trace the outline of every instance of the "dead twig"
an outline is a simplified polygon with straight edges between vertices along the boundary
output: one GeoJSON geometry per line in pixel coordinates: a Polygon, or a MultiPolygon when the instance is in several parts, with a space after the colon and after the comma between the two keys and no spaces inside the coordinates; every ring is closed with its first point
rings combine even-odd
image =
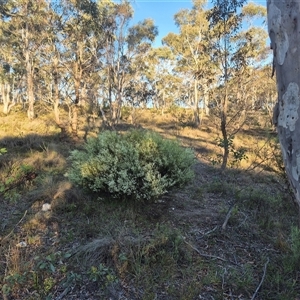
{"type": "Polygon", "coordinates": [[[60,300],[64,298],[68,293],[70,291],[70,287],[68,287],[54,300],[60,300]]]}
{"type": "MultiPolygon", "coordinates": [[[[234,200],[230,207],[227,213],[224,221],[222,226],[222,230],[225,230],[227,226],[227,224],[231,216],[231,214],[234,208],[241,200],[240,198],[236,198],[235,202],[234,200]]],[[[236,194],[239,194],[247,188],[248,187],[244,187],[242,188],[237,191],[236,190],[236,194]]]]}
{"type": "Polygon", "coordinates": [[[201,252],[196,248],[192,245],[186,241],[184,239],[184,242],[188,245],[201,256],[208,258],[217,259],[222,261],[227,262],[227,260],[222,258],[218,256],[211,255],[205,254],[201,252]]]}
{"type": "Polygon", "coordinates": [[[228,211],[226,217],[222,226],[222,230],[225,230],[228,222],[230,218],[232,212],[234,208],[237,203],[237,201],[235,201],[231,206],[228,211]]]}
{"type": "Polygon", "coordinates": [[[254,300],[258,292],[262,285],[266,275],[267,267],[269,262],[269,258],[268,257],[267,261],[264,266],[264,270],[262,278],[252,297],[251,300],[254,300]]]}

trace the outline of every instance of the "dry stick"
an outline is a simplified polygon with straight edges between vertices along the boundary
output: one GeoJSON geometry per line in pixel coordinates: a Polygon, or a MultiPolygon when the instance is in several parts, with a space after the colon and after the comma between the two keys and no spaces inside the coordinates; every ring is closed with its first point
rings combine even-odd
{"type": "Polygon", "coordinates": [[[226,217],[222,226],[222,230],[225,230],[228,222],[230,218],[233,208],[234,208],[238,201],[235,201],[231,206],[228,211],[226,217]]]}
{"type": "Polygon", "coordinates": [[[201,256],[209,258],[217,259],[222,261],[227,262],[227,260],[222,258],[218,256],[211,255],[205,254],[201,252],[196,248],[192,245],[186,241],[184,239],[184,242],[188,245],[201,256]]]}
{"type": "Polygon", "coordinates": [[[201,238],[202,238],[210,234],[211,233],[213,233],[218,227],[219,226],[215,226],[212,230],[210,230],[203,234],[201,238]]]}
{"type": "Polygon", "coordinates": [[[13,233],[15,229],[22,221],[25,217],[27,213],[27,210],[26,210],[23,216],[13,228],[9,234],[7,235],[0,241],[0,246],[2,242],[3,244],[4,240],[5,240],[13,233]]]}
{"type": "Polygon", "coordinates": [[[70,287],[68,287],[54,300],[60,300],[64,298],[68,293],[70,289],[70,287]]]}
{"type": "Polygon", "coordinates": [[[269,262],[269,258],[268,257],[267,261],[264,266],[264,270],[262,278],[252,297],[251,300],[254,300],[258,292],[262,285],[266,275],[267,266],[269,262]]]}
{"type": "MultiPolygon", "coordinates": [[[[238,199],[234,201],[230,207],[226,215],[226,217],[222,226],[222,230],[225,230],[228,222],[229,220],[234,207],[235,207],[235,205],[241,200],[239,199],[238,199]]],[[[239,193],[247,188],[245,187],[241,188],[241,189],[236,192],[239,193]]]]}

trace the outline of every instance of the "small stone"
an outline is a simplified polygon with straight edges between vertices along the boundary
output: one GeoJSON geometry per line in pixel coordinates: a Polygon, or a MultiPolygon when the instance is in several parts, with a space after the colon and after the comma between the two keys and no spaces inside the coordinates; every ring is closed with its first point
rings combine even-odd
{"type": "Polygon", "coordinates": [[[45,212],[51,210],[51,205],[47,203],[45,203],[44,205],[43,203],[42,210],[43,211],[45,212]]]}
{"type": "Polygon", "coordinates": [[[16,245],[16,247],[21,248],[27,247],[27,243],[23,241],[19,243],[16,245]]]}

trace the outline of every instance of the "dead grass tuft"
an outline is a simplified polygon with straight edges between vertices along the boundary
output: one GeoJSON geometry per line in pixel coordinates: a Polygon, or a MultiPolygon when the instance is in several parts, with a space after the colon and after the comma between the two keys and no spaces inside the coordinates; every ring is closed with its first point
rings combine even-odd
{"type": "Polygon", "coordinates": [[[115,241],[112,237],[104,237],[92,241],[82,246],[77,249],[75,249],[75,258],[82,264],[86,267],[90,267],[94,265],[98,265],[101,262],[106,261],[110,252],[110,250],[113,245],[115,241]]]}
{"type": "Polygon", "coordinates": [[[66,166],[66,160],[62,155],[55,151],[46,149],[48,150],[46,150],[42,152],[31,152],[31,155],[23,161],[24,164],[32,166],[35,170],[51,170],[55,169],[57,171],[62,171],[66,166]]]}
{"type": "MultiPolygon", "coordinates": [[[[237,134],[234,141],[234,148],[246,147],[248,158],[221,174],[217,164],[212,165],[212,159],[221,153],[215,142],[219,132],[213,117],[205,117],[199,130],[188,126],[190,112],[142,110],[136,114],[135,126],[153,129],[163,134],[165,138],[178,139],[183,145],[194,149],[198,162],[195,167],[196,177],[192,184],[167,194],[155,205],[138,207],[118,202],[107,197],[85,193],[72,185],[64,176],[68,166],[67,158],[69,151],[81,146],[80,138],[76,143],[58,137],[58,130],[48,115],[43,115],[31,122],[27,122],[24,111],[13,111],[12,116],[5,116],[0,126],[0,147],[6,147],[8,152],[0,157],[0,182],[10,189],[0,195],[0,284],[7,289],[6,297],[13,299],[102,299],[144,300],[149,299],[179,300],[210,299],[251,299],[261,282],[264,266],[268,263],[262,286],[255,295],[256,299],[296,299],[300,294],[298,272],[300,247],[299,240],[300,232],[291,228],[298,220],[297,211],[290,198],[287,187],[274,168],[274,146],[266,143],[271,133],[256,122],[257,116],[253,115],[244,130],[237,134]],[[25,181],[17,181],[27,172],[37,173],[37,178],[25,181]],[[41,212],[42,205],[47,202],[53,208],[47,212],[41,212]],[[229,219],[225,230],[221,229],[230,209],[229,219]],[[15,246],[23,240],[28,245],[22,249],[15,246]]],[[[86,116],[80,120],[80,136],[95,136],[97,130],[86,124],[86,116]]],[[[128,130],[133,125],[122,123],[119,130],[128,130]]]]}

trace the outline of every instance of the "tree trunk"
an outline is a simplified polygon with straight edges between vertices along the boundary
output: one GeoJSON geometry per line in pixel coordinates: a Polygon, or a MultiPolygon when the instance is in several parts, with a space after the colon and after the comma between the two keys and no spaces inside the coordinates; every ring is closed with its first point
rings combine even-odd
{"type": "Polygon", "coordinates": [[[55,121],[58,126],[61,127],[60,117],[59,106],[59,90],[58,85],[57,74],[56,71],[53,75],[54,77],[53,94],[53,105],[55,121]]]}
{"type": "Polygon", "coordinates": [[[71,128],[73,137],[77,137],[78,135],[78,106],[77,104],[73,104],[71,107],[72,120],[71,121],[71,128]]]}
{"type": "Polygon", "coordinates": [[[32,63],[30,59],[29,41],[28,32],[28,24],[26,23],[25,33],[24,38],[24,45],[25,57],[26,69],[27,89],[27,94],[28,108],[27,112],[28,118],[32,120],[34,117],[34,93],[33,76],[32,63]]]}
{"type": "MultiPolygon", "coordinates": [[[[227,130],[227,124],[228,102],[228,89],[229,73],[228,48],[230,43],[230,39],[228,34],[226,33],[224,37],[224,95],[222,99],[221,100],[221,124],[220,124],[223,141],[222,140],[223,148],[223,155],[221,169],[223,171],[226,169],[228,161],[229,153],[229,142],[227,130]]],[[[224,32],[228,31],[227,30],[227,26],[225,20],[224,22],[224,32]]]]}
{"type": "Polygon", "coordinates": [[[74,87],[75,91],[75,100],[72,106],[71,113],[72,111],[72,118],[71,123],[72,135],[75,137],[77,137],[78,133],[78,108],[80,101],[80,84],[81,80],[76,76],[75,77],[74,87]]]}
{"type": "Polygon", "coordinates": [[[207,92],[204,92],[203,99],[203,103],[206,117],[207,116],[211,115],[210,114],[210,110],[208,105],[208,101],[207,92]]]}
{"type": "Polygon", "coordinates": [[[195,79],[194,84],[194,124],[195,128],[198,128],[200,125],[199,108],[198,103],[198,81],[199,80],[195,79]]]}
{"type": "Polygon", "coordinates": [[[11,99],[10,90],[10,85],[7,83],[3,83],[2,85],[1,83],[1,88],[3,104],[3,113],[7,115],[10,111],[11,109],[15,104],[14,100],[12,103],[11,99]]]}
{"type": "Polygon", "coordinates": [[[227,86],[225,86],[225,94],[222,100],[221,107],[221,130],[223,141],[222,140],[223,148],[223,155],[221,169],[224,170],[225,170],[227,165],[229,153],[229,143],[227,131],[227,120],[228,100],[228,95],[227,86]]]}
{"type": "Polygon", "coordinates": [[[53,108],[55,121],[58,127],[60,128],[62,137],[66,136],[67,134],[67,126],[61,122],[60,116],[59,103],[60,99],[59,88],[59,82],[58,59],[56,58],[54,58],[53,65],[54,66],[53,73],[53,77],[52,94],[53,108]]]}
{"type": "Polygon", "coordinates": [[[297,203],[300,206],[300,123],[299,125],[300,101],[299,88],[300,82],[300,2],[295,0],[267,0],[268,20],[268,29],[274,56],[274,67],[276,71],[277,86],[278,92],[278,103],[275,107],[273,119],[277,129],[285,166],[286,172],[294,192],[297,203]]]}
{"type": "Polygon", "coordinates": [[[33,82],[33,78],[31,64],[32,63],[28,62],[27,67],[27,90],[28,106],[27,115],[28,113],[28,118],[32,120],[34,117],[34,101],[33,82]]]}

